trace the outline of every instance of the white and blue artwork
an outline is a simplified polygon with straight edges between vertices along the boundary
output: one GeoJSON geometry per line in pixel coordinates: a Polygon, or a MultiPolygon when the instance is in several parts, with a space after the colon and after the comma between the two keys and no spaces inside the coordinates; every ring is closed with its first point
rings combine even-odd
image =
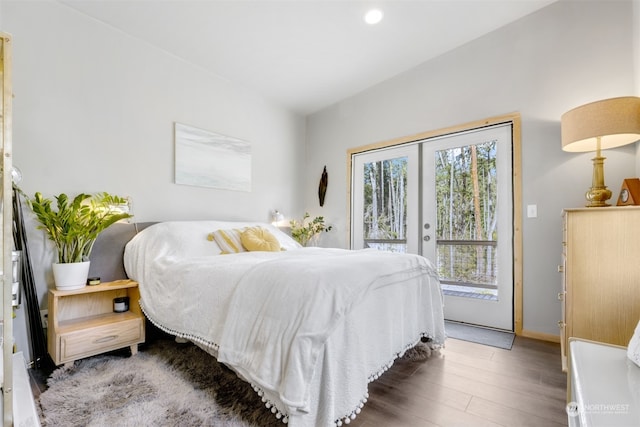
{"type": "Polygon", "coordinates": [[[175,123],[175,183],[179,184],[251,192],[251,148],[249,142],[240,139],[219,134],[179,123],[175,123]]]}

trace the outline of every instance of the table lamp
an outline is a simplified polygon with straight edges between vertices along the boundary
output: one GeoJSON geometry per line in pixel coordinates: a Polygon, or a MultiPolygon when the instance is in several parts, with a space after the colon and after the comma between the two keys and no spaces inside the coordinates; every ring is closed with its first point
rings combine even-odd
{"type": "Polygon", "coordinates": [[[271,224],[277,227],[278,227],[280,222],[284,220],[284,216],[280,211],[276,210],[273,210],[271,214],[271,224]]]}
{"type": "Polygon", "coordinates": [[[586,192],[585,196],[588,201],[587,207],[601,207],[609,205],[606,201],[611,198],[612,192],[604,185],[604,158],[601,154],[601,150],[623,146],[640,140],[640,97],[620,97],[597,101],[575,108],[563,114],[561,118],[561,132],[562,150],[570,152],[580,152],[595,151],[596,155],[593,159],[593,170],[592,187],[586,192]]]}

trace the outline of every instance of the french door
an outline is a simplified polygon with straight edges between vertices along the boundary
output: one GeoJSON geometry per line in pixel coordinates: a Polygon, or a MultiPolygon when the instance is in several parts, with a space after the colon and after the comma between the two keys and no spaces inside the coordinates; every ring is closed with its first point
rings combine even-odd
{"type": "Polygon", "coordinates": [[[511,125],[501,125],[448,136],[428,141],[422,144],[423,183],[422,192],[422,212],[423,226],[422,255],[437,261],[445,302],[445,315],[447,319],[513,331],[513,243],[512,150],[511,125]]]}
{"type": "Polygon", "coordinates": [[[511,123],[415,141],[398,146],[352,155],[351,247],[355,249],[369,247],[378,249],[420,254],[434,261],[437,266],[444,297],[446,319],[513,331],[513,207],[512,134],[511,123]]]}

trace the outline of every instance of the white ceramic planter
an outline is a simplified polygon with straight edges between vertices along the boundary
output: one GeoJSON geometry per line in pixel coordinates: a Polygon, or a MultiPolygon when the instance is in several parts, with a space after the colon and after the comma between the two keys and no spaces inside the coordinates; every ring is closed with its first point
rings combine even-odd
{"type": "Polygon", "coordinates": [[[69,263],[53,263],[52,265],[55,285],[58,290],[72,290],[81,288],[85,286],[88,277],[90,261],[85,262],[69,263]]]}

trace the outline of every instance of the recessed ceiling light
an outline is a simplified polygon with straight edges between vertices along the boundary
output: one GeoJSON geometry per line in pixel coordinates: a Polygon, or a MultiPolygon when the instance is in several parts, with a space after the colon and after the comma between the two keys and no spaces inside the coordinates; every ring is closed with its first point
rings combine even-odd
{"type": "Polygon", "coordinates": [[[371,10],[370,10],[365,14],[364,19],[367,24],[373,25],[378,23],[382,20],[383,16],[383,12],[378,9],[373,9],[371,10]]]}

